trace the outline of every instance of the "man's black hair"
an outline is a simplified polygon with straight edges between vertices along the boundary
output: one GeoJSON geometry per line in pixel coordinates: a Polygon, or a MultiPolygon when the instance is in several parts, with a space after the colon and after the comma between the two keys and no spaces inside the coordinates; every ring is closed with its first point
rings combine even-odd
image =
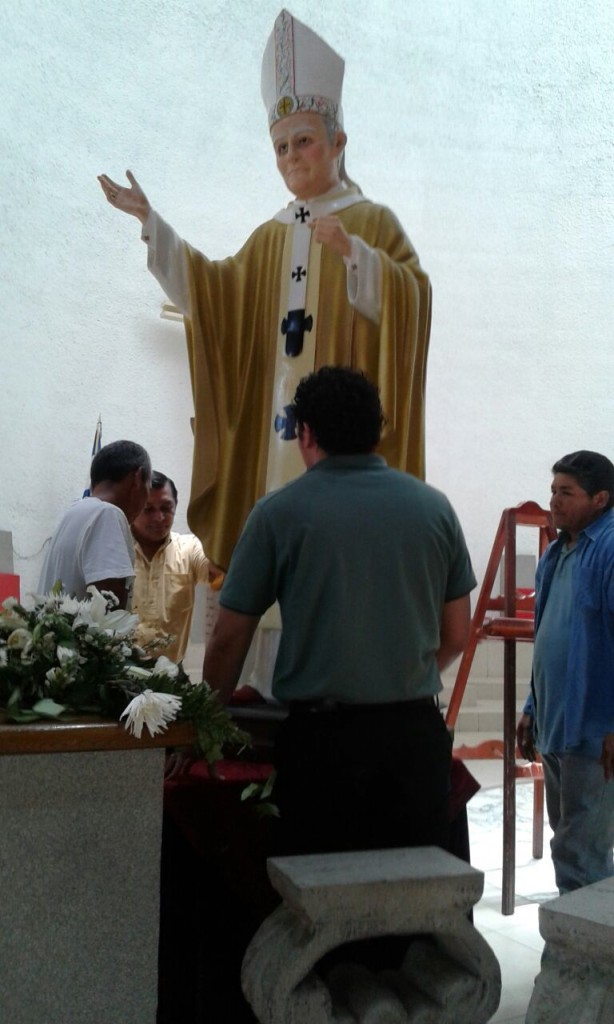
{"type": "Polygon", "coordinates": [[[614,464],[605,456],[599,453],[588,450],[581,450],[564,456],[556,462],[552,468],[553,474],[560,473],[573,476],[581,488],[591,496],[600,491],[608,491],[609,499],[603,511],[614,505],[614,464]]]}
{"type": "Polygon", "coordinates": [[[300,380],[291,408],[300,433],[302,427],[307,424],[314,434],[319,447],[329,455],[366,453],[374,449],[378,444],[385,421],[377,388],[361,371],[346,367],[326,366],[300,380]]]}
{"type": "Polygon", "coordinates": [[[151,464],[149,456],[145,449],[137,443],[126,440],[118,440],[103,447],[93,458],[90,473],[92,489],[104,481],[119,482],[135,470],[142,469],[145,480],[149,482],[151,478],[151,464]]]}
{"type": "Polygon", "coordinates": [[[169,485],[175,504],[177,504],[178,498],[178,493],[174,481],[163,473],[157,471],[153,471],[151,481],[151,490],[160,490],[167,484],[169,485]]]}

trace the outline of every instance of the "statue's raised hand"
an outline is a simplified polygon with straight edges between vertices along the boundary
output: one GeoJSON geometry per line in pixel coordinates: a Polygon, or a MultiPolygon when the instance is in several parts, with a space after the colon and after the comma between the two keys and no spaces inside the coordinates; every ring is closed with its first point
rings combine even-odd
{"type": "Polygon", "coordinates": [[[108,202],[117,209],[136,217],[143,224],[151,211],[149,201],[131,171],[127,169],[126,174],[131,187],[122,186],[103,174],[97,177],[108,202]]]}

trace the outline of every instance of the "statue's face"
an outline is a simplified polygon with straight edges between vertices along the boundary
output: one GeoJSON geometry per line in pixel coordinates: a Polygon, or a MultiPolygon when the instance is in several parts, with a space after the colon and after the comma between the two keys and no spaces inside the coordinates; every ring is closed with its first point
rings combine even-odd
{"type": "Polygon", "coordinates": [[[299,199],[312,199],[329,191],[339,183],[338,161],[346,142],[345,133],[336,131],[334,141],[330,140],[323,118],[318,114],[310,112],[298,112],[280,120],[271,128],[271,136],[276,156],[277,166],[289,190],[299,199]]]}

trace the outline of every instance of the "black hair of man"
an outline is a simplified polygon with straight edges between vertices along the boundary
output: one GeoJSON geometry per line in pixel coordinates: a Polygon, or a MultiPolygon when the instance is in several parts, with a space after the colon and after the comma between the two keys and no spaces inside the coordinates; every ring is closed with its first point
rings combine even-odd
{"type": "Polygon", "coordinates": [[[164,474],[158,471],[153,471],[150,485],[152,490],[161,490],[167,483],[169,486],[176,505],[178,501],[178,493],[174,481],[164,474]]]}
{"type": "Polygon", "coordinates": [[[147,451],[140,445],[134,442],[126,440],[119,440],[103,446],[92,460],[90,472],[92,490],[104,481],[118,482],[137,470],[142,468],[145,481],[149,483],[151,476],[151,463],[147,451]]]}
{"type": "Polygon", "coordinates": [[[300,380],[291,408],[300,434],[304,425],[308,425],[313,433],[318,445],[327,455],[358,454],[370,452],[378,445],[385,420],[377,388],[362,372],[348,367],[326,366],[300,380]]]}
{"type": "Polygon", "coordinates": [[[588,450],[581,450],[564,456],[556,462],[552,468],[553,474],[560,473],[574,477],[579,485],[591,497],[600,491],[606,491],[610,495],[603,512],[614,505],[614,464],[605,456],[599,453],[588,450]]]}

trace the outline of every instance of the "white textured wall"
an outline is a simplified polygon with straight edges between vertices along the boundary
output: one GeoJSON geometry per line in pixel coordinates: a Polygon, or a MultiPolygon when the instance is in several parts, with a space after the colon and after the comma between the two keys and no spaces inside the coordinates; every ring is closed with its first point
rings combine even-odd
{"type": "MultiPolygon", "coordinates": [[[[333,0],[325,6],[295,0],[291,11],[322,33],[346,58],[345,106],[349,170],[367,194],[395,209],[433,279],[434,317],[428,374],[428,479],[448,492],[462,517],[478,573],[482,572],[502,507],[526,498],[547,499],[551,462],[566,451],[586,446],[612,454],[613,189],[612,146],[614,6],[599,0],[389,0],[333,0]]],[[[181,326],[159,320],[161,292],[146,270],[138,223],[114,212],[103,200],[95,174],[133,169],[158,209],[188,238],[214,257],[234,251],[249,231],[287,201],[283,184],[277,178],[259,94],[260,58],[279,0],[121,0],[23,0],[5,8],[0,36],[0,202],[2,233],[1,280],[0,529],[11,529],[25,591],[35,587],[42,559],[38,553],[62,511],[84,486],[96,416],[102,412],[105,442],[124,436],[139,441],[150,450],[155,466],[174,476],[180,488],[182,528],[191,469],[190,390],[181,326]]]]}

